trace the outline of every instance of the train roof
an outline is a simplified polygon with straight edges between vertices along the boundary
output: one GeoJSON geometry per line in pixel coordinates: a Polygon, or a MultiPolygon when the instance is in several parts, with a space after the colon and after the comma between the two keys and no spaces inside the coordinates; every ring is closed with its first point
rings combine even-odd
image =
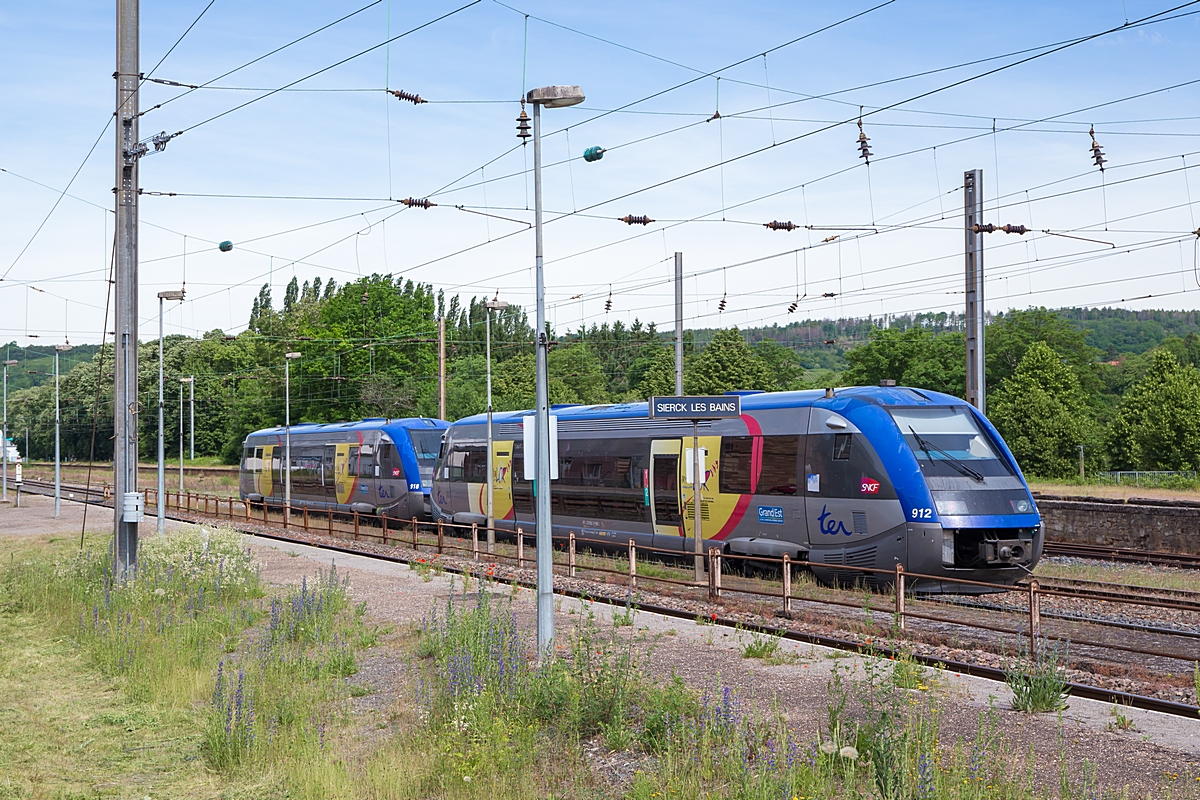
{"type": "MultiPolygon", "coordinates": [[[[297,423],[291,425],[291,432],[295,434],[372,430],[382,430],[395,437],[403,429],[418,429],[443,430],[450,424],[443,420],[434,418],[416,417],[418,418],[368,418],[356,421],[325,423],[297,423]]],[[[285,426],[277,426],[251,432],[248,437],[282,435],[286,432],[285,426]]]]}
{"type": "MultiPolygon", "coordinates": [[[[941,406],[966,404],[961,398],[924,389],[905,387],[862,386],[835,389],[833,398],[827,398],[824,390],[814,390],[775,392],[727,392],[728,395],[740,395],[743,412],[762,410],[808,407],[819,403],[822,407],[837,409],[856,401],[885,406],[905,406],[924,405],[941,406]]],[[[552,406],[551,411],[561,421],[581,421],[603,419],[644,419],[648,417],[648,402],[590,405],[565,404],[552,406]]],[[[518,423],[526,416],[533,414],[532,410],[493,412],[493,424],[518,423]]],[[[486,424],[486,414],[478,414],[458,420],[450,425],[486,424]]]]}

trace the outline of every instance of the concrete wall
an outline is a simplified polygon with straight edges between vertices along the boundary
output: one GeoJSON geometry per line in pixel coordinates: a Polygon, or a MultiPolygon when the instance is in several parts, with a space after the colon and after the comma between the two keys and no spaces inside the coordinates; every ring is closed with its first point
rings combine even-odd
{"type": "Polygon", "coordinates": [[[1037,504],[1045,523],[1047,540],[1153,551],[1195,553],[1200,552],[1200,504],[1168,501],[1110,500],[1099,498],[1059,498],[1037,497],[1037,504]]]}

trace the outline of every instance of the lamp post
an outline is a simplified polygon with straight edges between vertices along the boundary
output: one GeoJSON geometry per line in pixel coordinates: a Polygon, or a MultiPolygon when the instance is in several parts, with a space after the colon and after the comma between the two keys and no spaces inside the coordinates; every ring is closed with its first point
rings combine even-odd
{"type": "Polygon", "coordinates": [[[185,378],[180,378],[179,412],[179,492],[183,494],[184,488],[184,470],[183,466],[184,458],[184,429],[183,406],[184,385],[194,383],[194,376],[190,376],[185,378]]]}
{"type": "Polygon", "coordinates": [[[158,402],[158,435],[157,504],[157,534],[162,535],[165,530],[165,503],[164,499],[165,487],[164,414],[164,366],[163,343],[163,309],[165,300],[183,300],[185,293],[180,290],[158,292],[159,306],[159,371],[158,402]]]}
{"type": "Polygon", "coordinates": [[[194,376],[189,376],[189,382],[189,461],[195,460],[194,435],[195,431],[194,418],[194,376]]]}
{"type": "Polygon", "coordinates": [[[486,315],[487,404],[487,466],[488,478],[487,501],[487,553],[493,553],[495,543],[494,490],[493,436],[492,419],[493,414],[491,373],[492,365],[490,342],[490,321],[492,311],[502,312],[509,307],[509,303],[499,300],[498,295],[489,301],[485,301],[486,315]]]}
{"type": "Polygon", "coordinates": [[[286,527],[290,522],[291,485],[290,431],[290,361],[301,356],[301,352],[287,352],[284,354],[285,360],[285,456],[284,460],[285,504],[284,515],[286,527]]]}
{"type": "Polygon", "coordinates": [[[2,490],[0,490],[0,500],[7,501],[8,497],[7,490],[8,466],[9,459],[8,454],[7,417],[7,386],[8,368],[17,364],[17,360],[4,360],[3,365],[3,416],[2,435],[0,435],[0,444],[3,448],[3,467],[2,490]]]}
{"type": "Polygon", "coordinates": [[[59,390],[59,353],[71,350],[72,346],[67,343],[55,345],[55,475],[54,516],[57,520],[60,516],[61,492],[60,457],[60,413],[59,390]]]}
{"type": "Polygon", "coordinates": [[[560,85],[531,89],[525,99],[533,105],[536,292],[536,416],[535,421],[537,462],[536,466],[537,632],[539,658],[544,659],[551,654],[553,635],[553,602],[550,438],[547,359],[548,343],[546,329],[543,264],[543,217],[541,171],[541,107],[558,108],[580,104],[586,97],[579,86],[560,85]]]}

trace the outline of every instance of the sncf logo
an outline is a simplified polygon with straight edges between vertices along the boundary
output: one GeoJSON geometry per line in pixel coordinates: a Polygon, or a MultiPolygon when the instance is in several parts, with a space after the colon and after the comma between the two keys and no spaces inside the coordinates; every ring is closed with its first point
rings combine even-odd
{"type": "Polygon", "coordinates": [[[876,480],[866,477],[861,478],[861,493],[866,494],[878,494],[880,487],[880,482],[876,480]]]}

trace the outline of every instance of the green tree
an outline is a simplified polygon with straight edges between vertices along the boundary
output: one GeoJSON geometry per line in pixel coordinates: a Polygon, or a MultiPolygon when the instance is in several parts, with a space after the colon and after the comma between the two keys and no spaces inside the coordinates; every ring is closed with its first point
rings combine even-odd
{"type": "Polygon", "coordinates": [[[647,400],[653,396],[673,396],[675,392],[675,357],[673,349],[660,347],[650,357],[650,361],[643,371],[641,378],[637,386],[638,399],[647,400]]]}
{"type": "Polygon", "coordinates": [[[684,375],[684,389],[689,394],[719,394],[734,390],[770,389],[774,384],[774,379],[767,364],[747,345],[738,329],[735,327],[718,331],[713,338],[687,366],[684,375]]]}
{"type": "Polygon", "coordinates": [[[1083,389],[1089,396],[1099,391],[1101,386],[1097,363],[1100,351],[1087,345],[1085,332],[1073,326],[1057,312],[1040,307],[997,315],[985,331],[985,353],[988,384],[998,386],[1014,373],[1029,346],[1038,341],[1045,343],[1061,357],[1076,373],[1083,389]]]}
{"type": "Polygon", "coordinates": [[[1109,452],[1114,466],[1119,469],[1141,469],[1190,470],[1200,468],[1200,371],[1193,367],[1181,365],[1173,354],[1164,349],[1153,352],[1153,362],[1143,378],[1125,394],[1109,427],[1109,452]]]}
{"type": "Polygon", "coordinates": [[[1029,346],[1014,373],[989,398],[988,415],[1012,451],[1024,472],[1046,478],[1068,478],[1078,473],[1078,446],[1084,446],[1086,455],[1094,466],[1098,461],[1093,444],[1097,438],[1085,395],[1073,370],[1045,342],[1036,342],[1029,346]]]}
{"type": "Polygon", "coordinates": [[[842,376],[842,382],[847,385],[877,385],[884,380],[895,380],[898,384],[928,389],[962,397],[965,391],[965,341],[962,334],[954,332],[933,334],[919,326],[903,330],[892,328],[871,330],[867,344],[846,352],[846,359],[849,366],[842,376]]]}
{"type": "Polygon", "coordinates": [[[765,338],[755,343],[751,348],[755,355],[765,363],[773,378],[771,389],[777,391],[784,391],[801,388],[805,372],[800,363],[798,354],[790,348],[779,344],[777,340],[770,338],[765,338]]]}

